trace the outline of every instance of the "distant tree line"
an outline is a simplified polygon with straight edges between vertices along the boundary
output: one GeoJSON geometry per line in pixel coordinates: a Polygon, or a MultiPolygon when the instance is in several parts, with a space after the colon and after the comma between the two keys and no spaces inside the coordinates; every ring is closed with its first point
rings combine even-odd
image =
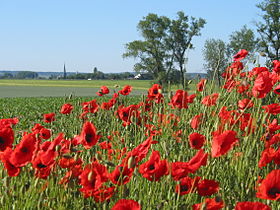
{"type": "Polygon", "coordinates": [[[119,73],[104,73],[100,71],[96,71],[98,72],[90,73],[80,73],[74,74],[67,76],[67,79],[84,79],[101,80],[118,80],[129,79],[133,79],[135,75],[129,72],[119,73]]]}
{"type": "Polygon", "coordinates": [[[15,74],[9,73],[5,73],[2,75],[0,75],[0,79],[37,79],[38,77],[38,73],[30,71],[20,71],[15,74]]]}
{"type": "MultiPolygon", "coordinates": [[[[103,73],[102,71],[98,71],[96,67],[93,73],[79,73],[73,74],[73,73],[66,76],[66,79],[71,80],[89,80],[87,79],[96,80],[121,80],[134,79],[135,76],[136,75],[130,72],[116,73],[103,73]]],[[[38,73],[37,72],[27,71],[20,71],[15,73],[5,72],[0,75],[0,79],[49,79],[54,80],[58,79],[60,80],[65,79],[62,71],[61,75],[52,74],[47,77],[39,77],[38,73]]],[[[153,76],[148,73],[144,73],[146,74],[141,74],[141,76],[137,79],[142,80],[152,80],[153,76]]]]}

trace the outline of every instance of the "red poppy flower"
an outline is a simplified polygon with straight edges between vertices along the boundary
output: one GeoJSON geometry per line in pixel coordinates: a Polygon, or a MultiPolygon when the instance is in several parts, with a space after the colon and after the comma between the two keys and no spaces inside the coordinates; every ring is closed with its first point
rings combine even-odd
{"type": "Polygon", "coordinates": [[[108,150],[112,148],[112,143],[107,141],[102,141],[104,142],[99,143],[99,147],[102,149],[108,150]]]}
{"type": "Polygon", "coordinates": [[[148,98],[151,100],[155,100],[156,103],[161,103],[163,98],[162,92],[162,88],[161,85],[157,84],[154,84],[148,91],[148,98]]]}
{"type": "Polygon", "coordinates": [[[235,205],[235,210],[271,210],[271,208],[267,205],[260,202],[252,202],[247,201],[243,202],[237,202],[236,207],[235,205]]]}
{"type": "Polygon", "coordinates": [[[13,151],[10,147],[7,147],[4,152],[1,152],[0,154],[0,158],[3,164],[5,169],[6,169],[9,176],[11,177],[18,176],[21,170],[20,167],[17,167],[13,165],[10,161],[10,156],[12,155],[13,151]]]}
{"type": "Polygon", "coordinates": [[[225,106],[223,106],[220,110],[218,114],[219,117],[222,123],[222,124],[234,121],[234,118],[235,110],[226,110],[229,108],[225,106]]]}
{"type": "Polygon", "coordinates": [[[180,109],[189,107],[188,106],[188,99],[187,101],[188,93],[185,91],[181,90],[177,90],[175,94],[172,98],[170,103],[168,104],[172,106],[172,108],[178,108],[180,109]]]}
{"type": "Polygon", "coordinates": [[[11,127],[2,127],[4,128],[0,128],[0,151],[4,151],[7,147],[12,147],[12,145],[14,141],[14,133],[11,127]]]}
{"type": "Polygon", "coordinates": [[[280,124],[279,126],[278,121],[277,119],[273,119],[270,123],[270,121],[267,122],[267,125],[264,125],[267,127],[267,131],[271,134],[275,133],[277,130],[280,130],[280,124]]]}
{"type": "Polygon", "coordinates": [[[74,105],[68,104],[63,104],[60,111],[61,114],[70,114],[72,111],[74,107],[72,106],[74,105]]]}
{"type": "Polygon", "coordinates": [[[252,108],[254,104],[253,103],[250,99],[245,98],[243,99],[238,101],[238,109],[242,110],[251,108],[251,106],[252,108]]]}
{"type": "Polygon", "coordinates": [[[216,197],[214,198],[206,198],[204,202],[197,204],[195,204],[191,207],[193,207],[193,210],[200,210],[204,208],[204,209],[209,210],[218,210],[223,209],[225,205],[222,199],[221,201],[221,198],[217,197],[216,197]]]}
{"type": "Polygon", "coordinates": [[[138,163],[139,162],[145,158],[151,146],[152,142],[152,138],[150,137],[136,147],[130,152],[128,152],[126,157],[123,161],[124,164],[128,164],[129,166],[129,160],[133,160],[133,167],[135,167],[138,163]]]}
{"type": "Polygon", "coordinates": [[[130,180],[133,174],[134,170],[134,168],[128,168],[128,166],[123,164],[121,165],[116,166],[115,170],[111,173],[110,173],[109,177],[113,184],[119,185],[123,185],[128,183],[130,180]]]}
{"type": "Polygon", "coordinates": [[[90,100],[92,101],[84,102],[82,104],[82,108],[85,112],[96,113],[98,110],[99,106],[96,102],[96,100],[90,100]]]}
{"type": "Polygon", "coordinates": [[[181,179],[179,184],[177,185],[176,186],[175,190],[179,195],[183,195],[191,193],[195,191],[197,186],[197,184],[200,178],[198,177],[197,177],[193,179],[189,177],[185,177],[181,179]]]}
{"type": "Polygon", "coordinates": [[[124,86],[122,90],[118,91],[118,93],[120,93],[122,95],[129,95],[132,90],[132,86],[128,85],[127,85],[125,86],[124,86]]]}
{"type": "Polygon", "coordinates": [[[207,162],[208,154],[209,153],[205,153],[203,149],[201,149],[190,159],[192,160],[188,161],[188,166],[191,173],[195,173],[201,166],[205,166],[207,162]]]}
{"type": "Polygon", "coordinates": [[[32,129],[31,129],[33,133],[37,133],[35,134],[39,133],[42,128],[44,128],[44,126],[40,125],[42,124],[36,123],[32,129]]]}
{"type": "Polygon", "coordinates": [[[274,60],[273,63],[273,71],[277,73],[280,73],[280,61],[276,60],[274,60]]]}
{"type": "Polygon", "coordinates": [[[0,119],[0,128],[9,127],[13,126],[11,125],[15,125],[19,122],[18,118],[9,118],[7,119],[0,119]]]}
{"type": "Polygon", "coordinates": [[[258,190],[256,194],[256,197],[263,199],[273,200],[277,200],[280,199],[280,169],[278,170],[272,170],[261,183],[261,184],[258,188],[258,190]]]}
{"type": "Polygon", "coordinates": [[[95,202],[103,202],[110,199],[114,194],[115,193],[115,189],[114,185],[113,187],[108,187],[102,186],[102,187],[93,193],[93,195],[95,202]]]}
{"type": "Polygon", "coordinates": [[[213,140],[212,143],[212,147],[211,154],[212,152],[212,157],[218,157],[227,153],[234,145],[238,140],[238,138],[236,138],[236,132],[231,130],[227,130],[220,134],[214,134],[213,140]]]}
{"type": "Polygon", "coordinates": [[[97,135],[97,131],[95,125],[90,122],[86,121],[83,125],[82,131],[80,135],[80,143],[87,149],[89,149],[97,143],[101,136],[99,135],[97,135]]]}
{"type": "Polygon", "coordinates": [[[100,90],[97,92],[95,93],[99,96],[102,96],[108,94],[110,92],[107,86],[101,86],[100,90]]]}
{"type": "MultiPolygon", "coordinates": [[[[74,158],[66,157],[62,157],[59,161],[58,165],[62,168],[69,168],[73,167],[76,163],[77,162],[74,158]]],[[[80,157],[78,160],[81,161],[80,157]]]]}
{"type": "Polygon", "coordinates": [[[265,111],[265,112],[271,114],[276,115],[280,113],[280,105],[277,103],[274,103],[272,104],[267,105],[261,107],[266,110],[265,111]]]}
{"type": "Polygon", "coordinates": [[[139,106],[137,105],[130,105],[127,107],[120,106],[117,111],[116,113],[117,113],[118,118],[122,120],[123,122],[123,126],[126,126],[131,124],[133,119],[135,119],[137,124],[139,125],[141,121],[140,112],[138,109],[139,109],[139,106]]]}
{"type": "Polygon", "coordinates": [[[121,200],[118,200],[112,208],[111,210],[141,210],[141,207],[139,203],[133,200],[123,199],[119,199],[121,200]]]}
{"type": "Polygon", "coordinates": [[[233,79],[228,79],[223,86],[223,88],[227,90],[227,92],[231,92],[237,85],[238,83],[233,79]]]}
{"type": "Polygon", "coordinates": [[[60,180],[59,184],[65,184],[69,182],[71,178],[78,178],[81,173],[83,172],[82,167],[83,162],[82,159],[78,158],[79,159],[75,160],[72,158],[61,158],[59,162],[60,167],[64,168],[68,168],[69,170],[64,177],[60,180]]]}
{"type": "Polygon", "coordinates": [[[201,103],[207,106],[215,106],[216,104],[217,99],[219,98],[219,94],[218,93],[214,93],[211,95],[206,96],[202,99],[201,103]]]}
{"type": "Polygon", "coordinates": [[[171,165],[171,173],[174,180],[179,180],[182,178],[186,177],[188,174],[189,173],[195,173],[202,165],[206,165],[207,161],[208,154],[206,153],[201,149],[201,150],[196,153],[196,154],[190,161],[186,162],[173,162],[171,165]]]}
{"type": "Polygon", "coordinates": [[[273,91],[275,94],[280,95],[280,84],[276,86],[273,90],[273,91]]]}
{"type": "Polygon", "coordinates": [[[202,120],[203,114],[199,114],[195,116],[194,116],[191,121],[190,124],[191,127],[195,130],[197,130],[198,129],[202,122],[202,120]]]}
{"type": "Polygon", "coordinates": [[[35,151],[36,147],[36,141],[37,141],[35,136],[32,132],[31,134],[27,134],[23,136],[22,140],[20,142],[15,148],[12,154],[11,153],[10,161],[14,166],[19,167],[25,166],[27,164],[31,161],[35,151]]]}
{"type": "Polygon", "coordinates": [[[251,72],[248,72],[252,74],[249,76],[255,76],[263,72],[269,72],[269,69],[265,67],[256,67],[252,69],[251,72]]]}
{"type": "Polygon", "coordinates": [[[82,185],[82,187],[80,190],[84,195],[84,197],[90,197],[101,187],[103,183],[108,181],[108,175],[107,168],[103,165],[97,162],[93,162],[92,164],[86,166],[83,171],[79,176],[80,181],[80,185],[82,185]]]}
{"type": "Polygon", "coordinates": [[[35,170],[35,176],[42,179],[47,179],[51,172],[55,164],[55,159],[54,161],[55,156],[48,156],[48,155],[46,151],[45,151],[42,150],[37,153],[35,158],[32,161],[32,165],[35,170]],[[46,160],[44,162],[43,160],[43,156],[46,160]],[[45,156],[47,155],[48,157],[45,156]]]}
{"type": "Polygon", "coordinates": [[[255,80],[254,85],[252,89],[252,93],[254,97],[259,98],[263,98],[271,91],[274,84],[269,71],[265,71],[258,74],[256,79],[255,80]]]}
{"type": "Polygon", "coordinates": [[[243,63],[239,61],[237,61],[233,62],[229,67],[228,66],[222,75],[222,78],[223,76],[226,80],[230,80],[233,79],[238,75],[240,75],[241,70],[244,68],[243,63]]]}
{"type": "Polygon", "coordinates": [[[233,56],[234,60],[235,61],[239,61],[243,59],[248,55],[248,51],[244,49],[240,50],[239,52],[233,56]]]}
{"type": "Polygon", "coordinates": [[[241,94],[242,94],[249,90],[250,86],[250,84],[245,84],[247,83],[239,85],[237,87],[237,92],[241,94]]]}
{"type": "Polygon", "coordinates": [[[168,174],[168,164],[166,160],[160,160],[160,153],[157,151],[153,151],[148,161],[144,163],[139,166],[139,171],[142,175],[142,176],[150,181],[159,181],[161,177],[168,174]]]}
{"type": "Polygon", "coordinates": [[[278,148],[274,155],[273,160],[276,165],[280,165],[280,149],[278,148]]]}
{"type": "Polygon", "coordinates": [[[213,180],[204,179],[204,180],[199,181],[199,183],[197,185],[197,190],[199,195],[202,196],[209,196],[218,192],[219,188],[219,183],[213,180]]]}
{"type": "Polygon", "coordinates": [[[196,96],[196,94],[192,94],[188,96],[187,97],[187,103],[193,103],[196,96]]]}
{"type": "Polygon", "coordinates": [[[199,83],[197,85],[197,91],[202,92],[203,91],[207,80],[205,79],[201,79],[199,83]]]}
{"type": "Polygon", "coordinates": [[[44,121],[44,122],[49,123],[53,122],[55,119],[55,113],[47,113],[49,114],[45,114],[43,115],[44,121]]]}
{"type": "Polygon", "coordinates": [[[265,167],[265,166],[273,160],[275,154],[275,150],[274,149],[269,147],[270,148],[267,148],[262,152],[261,157],[258,163],[259,168],[265,167]]]}
{"type": "MultiPolygon", "coordinates": [[[[37,165],[39,164],[38,169],[44,173],[45,173],[46,167],[47,167],[54,164],[55,160],[55,159],[58,155],[58,153],[56,150],[56,146],[60,144],[61,148],[63,147],[60,143],[62,142],[64,133],[59,133],[57,137],[52,141],[46,141],[40,145],[39,150],[36,155],[35,160],[32,161],[33,167],[37,169],[37,165]],[[45,166],[42,166],[43,165],[45,166]],[[40,167],[41,166],[43,167],[40,167]]],[[[40,171],[39,173],[41,173],[40,171]]]]}
{"type": "Polygon", "coordinates": [[[111,106],[112,108],[111,103],[107,102],[103,102],[100,107],[101,109],[106,110],[110,110],[111,106]]]}
{"type": "Polygon", "coordinates": [[[195,133],[191,133],[189,136],[189,141],[191,148],[196,149],[202,149],[200,148],[204,145],[205,141],[205,136],[201,134],[194,132],[195,133]]]}
{"type": "Polygon", "coordinates": [[[181,179],[187,176],[188,176],[189,173],[191,173],[191,169],[190,171],[188,162],[175,162],[171,163],[171,174],[174,180],[176,181],[181,179]]]}
{"type": "Polygon", "coordinates": [[[49,129],[43,128],[41,129],[40,129],[39,133],[41,138],[45,139],[49,139],[51,136],[51,131],[49,129]]]}

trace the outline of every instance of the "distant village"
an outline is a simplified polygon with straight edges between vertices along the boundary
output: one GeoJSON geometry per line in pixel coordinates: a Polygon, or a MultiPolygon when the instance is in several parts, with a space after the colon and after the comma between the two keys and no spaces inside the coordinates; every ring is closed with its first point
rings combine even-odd
{"type": "MultiPolygon", "coordinates": [[[[16,71],[4,70],[0,70],[0,79],[37,79],[60,80],[114,80],[131,80],[135,79],[140,80],[151,80],[153,79],[153,75],[149,73],[124,72],[116,73],[105,73],[101,71],[98,70],[95,66],[92,72],[93,73],[73,72],[67,72],[65,65],[64,64],[63,71],[59,72],[55,72],[25,71],[16,71]]],[[[204,73],[187,73],[187,78],[190,79],[202,78],[206,78],[206,74],[204,73]]],[[[174,75],[176,77],[180,75],[174,75]]]]}

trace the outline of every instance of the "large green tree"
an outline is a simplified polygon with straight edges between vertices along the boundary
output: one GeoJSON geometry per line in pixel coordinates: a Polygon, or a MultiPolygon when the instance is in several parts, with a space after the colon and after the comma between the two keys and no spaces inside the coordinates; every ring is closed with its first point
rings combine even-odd
{"type": "Polygon", "coordinates": [[[280,58],[280,0],[265,0],[261,3],[256,5],[260,10],[261,8],[262,14],[262,22],[258,22],[256,25],[257,27],[257,31],[259,32],[261,40],[260,44],[261,50],[262,50],[266,53],[270,60],[279,60],[280,58]]]}
{"type": "Polygon", "coordinates": [[[182,12],[177,12],[177,19],[171,20],[165,16],[159,16],[155,14],[149,14],[138,23],[138,28],[144,40],[136,40],[126,44],[126,51],[123,55],[123,57],[132,57],[136,58],[138,62],[134,66],[134,70],[137,72],[145,71],[151,73],[161,84],[165,83],[169,79],[170,79],[174,72],[180,71],[181,75],[181,82],[184,89],[185,85],[185,71],[184,64],[186,60],[186,55],[187,49],[192,49],[193,47],[191,42],[194,36],[200,35],[200,29],[205,25],[205,20],[201,19],[190,18],[182,12]]]}
{"type": "Polygon", "coordinates": [[[174,56],[174,60],[177,65],[179,70],[181,74],[181,83],[183,88],[185,88],[186,84],[185,74],[186,74],[185,64],[186,62],[186,53],[188,49],[193,49],[193,47],[192,40],[194,36],[199,36],[201,35],[200,31],[204,26],[206,22],[205,20],[201,18],[197,19],[193,17],[189,17],[184,14],[184,12],[180,11],[177,14],[177,19],[171,21],[168,37],[167,40],[167,45],[174,56]]]}
{"type": "Polygon", "coordinates": [[[229,43],[228,45],[231,56],[237,53],[239,50],[244,49],[252,53],[256,51],[258,49],[258,45],[259,39],[256,38],[253,30],[246,27],[248,26],[244,25],[239,31],[235,31],[230,35],[229,39],[229,43]]]}
{"type": "Polygon", "coordinates": [[[170,56],[167,51],[166,47],[163,40],[167,35],[167,30],[170,24],[170,19],[164,16],[159,16],[155,14],[149,14],[139,22],[137,27],[141,34],[144,40],[136,40],[126,44],[126,53],[123,54],[123,57],[133,57],[138,59],[138,62],[134,66],[134,70],[137,72],[146,71],[152,73],[155,79],[159,80],[160,83],[165,76],[166,72],[165,60],[170,56]]]}
{"type": "Polygon", "coordinates": [[[227,46],[225,42],[219,39],[207,39],[205,43],[203,51],[203,55],[205,62],[204,66],[207,71],[207,74],[209,78],[214,79],[218,81],[219,87],[221,84],[221,75],[228,63],[228,61],[227,46]]]}

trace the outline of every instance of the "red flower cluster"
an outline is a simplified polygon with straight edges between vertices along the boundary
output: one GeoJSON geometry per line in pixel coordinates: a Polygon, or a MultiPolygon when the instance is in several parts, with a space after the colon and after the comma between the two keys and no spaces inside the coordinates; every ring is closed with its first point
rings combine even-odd
{"type": "Polygon", "coordinates": [[[121,95],[129,95],[132,90],[132,86],[128,85],[127,85],[125,86],[124,86],[122,90],[118,91],[121,95]]]}
{"type": "Polygon", "coordinates": [[[187,91],[179,90],[177,90],[175,94],[172,98],[170,103],[168,104],[172,106],[172,108],[180,108],[178,109],[186,108],[188,107],[188,103],[192,103],[194,99],[196,96],[195,94],[189,95],[189,97],[187,91]]]}
{"type": "Polygon", "coordinates": [[[108,94],[109,94],[110,91],[109,90],[107,86],[101,86],[100,90],[97,92],[95,93],[99,96],[102,96],[108,94]]]}
{"type": "MultiPolygon", "coordinates": [[[[196,94],[189,95],[187,91],[178,89],[166,106],[161,85],[155,84],[149,89],[145,99],[137,104],[128,104],[129,100],[118,95],[129,95],[133,87],[128,85],[116,93],[106,102],[100,103],[95,99],[82,103],[74,109],[81,109],[80,130],[74,131],[73,138],[69,132],[54,135],[57,131],[55,125],[35,123],[31,130],[24,132],[19,141],[15,141],[14,125],[18,123],[18,118],[0,119],[0,159],[9,176],[17,176],[23,171],[23,167],[27,167],[29,172],[33,170],[36,177],[46,179],[52,174],[60,174],[56,171],[62,168],[65,173],[59,183],[66,186],[76,184],[80,185],[80,191],[85,198],[90,198],[97,202],[106,202],[115,209],[141,209],[140,204],[134,200],[126,199],[119,199],[121,195],[129,196],[129,187],[135,179],[143,179],[153,182],[163,182],[172,185],[172,191],[180,196],[193,193],[196,200],[191,203],[193,209],[220,209],[230,207],[237,209],[271,209],[268,205],[258,202],[245,201],[232,203],[228,207],[217,194],[221,190],[225,195],[227,190],[221,179],[211,179],[209,168],[222,161],[230,160],[232,165],[245,153],[243,145],[252,143],[252,147],[263,143],[256,154],[260,153],[258,165],[254,170],[263,170],[263,174],[267,174],[265,178],[259,181],[254,193],[257,198],[275,201],[279,201],[280,197],[280,133],[280,126],[277,117],[280,112],[280,105],[274,101],[274,97],[280,93],[279,77],[280,69],[279,61],[274,61],[273,69],[262,67],[255,68],[248,72],[242,72],[243,64],[239,61],[246,57],[248,51],[242,50],[233,57],[235,62],[226,69],[223,75],[225,79],[224,89],[239,98],[233,101],[229,96],[216,93],[209,93],[205,96],[203,91],[207,82],[204,78],[198,83],[196,94]],[[115,113],[113,121],[117,123],[113,131],[107,131],[108,127],[104,125],[104,130],[100,121],[105,115],[106,119],[111,113],[115,113]],[[261,141],[255,138],[255,132],[262,133],[261,141]],[[260,110],[261,119],[257,119],[256,110],[260,110]],[[192,111],[197,107],[203,107],[198,113],[192,111]],[[184,155],[177,155],[177,151],[182,151],[184,155]],[[117,202],[108,200],[118,198],[117,202]],[[86,158],[82,155],[86,152],[86,158]],[[131,141],[127,142],[128,137],[131,141]]],[[[43,122],[49,123],[62,116],[54,112],[43,115],[43,122]]],[[[73,105],[66,103],[57,111],[68,116],[73,110],[73,105]]],[[[106,86],[102,86],[97,94],[101,96],[108,94],[109,90],[106,86]]],[[[252,187],[245,190],[254,190],[252,187]]]]}
{"type": "Polygon", "coordinates": [[[70,114],[72,111],[74,107],[72,106],[74,105],[68,104],[64,104],[61,108],[60,113],[63,114],[70,114]]]}

